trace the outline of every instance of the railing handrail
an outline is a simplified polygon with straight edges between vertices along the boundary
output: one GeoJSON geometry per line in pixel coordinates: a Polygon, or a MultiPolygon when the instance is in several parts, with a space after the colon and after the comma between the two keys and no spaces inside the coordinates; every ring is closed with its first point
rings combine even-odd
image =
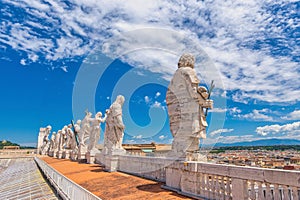
{"type": "MultiPolygon", "coordinates": [[[[300,171],[290,170],[273,169],[253,167],[238,166],[230,165],[226,165],[210,163],[200,162],[194,162],[190,161],[185,163],[185,169],[191,172],[200,173],[204,173],[223,176],[240,179],[247,180],[255,181],[266,182],[273,184],[279,184],[288,185],[296,187],[300,187],[300,171]]],[[[176,168],[181,164],[177,162],[170,165],[170,167],[174,167],[176,168]]],[[[182,165],[185,162],[181,162],[182,165]]]]}
{"type": "Polygon", "coordinates": [[[63,175],[55,169],[49,165],[44,161],[37,157],[34,157],[34,159],[38,165],[41,169],[43,173],[44,174],[45,174],[48,179],[50,178],[51,180],[49,181],[55,184],[54,187],[58,187],[56,189],[63,193],[67,199],[71,199],[70,196],[68,196],[67,192],[62,189],[60,183],[54,182],[56,181],[52,178],[54,177],[49,176],[49,169],[57,175],[61,177],[65,180],[70,183],[76,188],[77,188],[83,192],[83,193],[87,194],[88,198],[86,199],[91,200],[101,200],[101,198],[100,198],[94,194],[84,188],[68,178],[63,175]]]}

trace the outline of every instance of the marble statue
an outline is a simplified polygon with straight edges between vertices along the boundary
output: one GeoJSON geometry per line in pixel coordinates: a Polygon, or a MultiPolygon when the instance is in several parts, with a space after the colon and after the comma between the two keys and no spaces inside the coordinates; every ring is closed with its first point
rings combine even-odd
{"type": "Polygon", "coordinates": [[[80,130],[78,134],[79,142],[80,143],[78,149],[78,157],[77,155],[78,160],[81,160],[86,159],[86,155],[88,146],[87,146],[89,141],[90,129],[90,119],[92,115],[93,114],[87,111],[86,110],[86,114],[84,118],[81,122],[81,125],[80,130]]]}
{"type": "Polygon", "coordinates": [[[69,124],[66,131],[67,140],[66,141],[66,149],[73,149],[73,146],[77,144],[76,143],[75,135],[72,129],[72,125],[70,124],[69,124]]]}
{"type": "Polygon", "coordinates": [[[43,144],[41,148],[41,154],[44,155],[48,154],[49,149],[50,145],[49,136],[52,129],[53,128],[49,125],[48,125],[45,130],[43,140],[43,144]]]}
{"type": "Polygon", "coordinates": [[[79,151],[79,146],[77,146],[81,144],[77,144],[79,143],[78,135],[76,135],[80,132],[81,126],[81,120],[77,120],[77,121],[74,125],[73,129],[68,129],[71,135],[73,136],[71,140],[71,149],[70,156],[71,160],[77,160],[79,151]],[[78,143],[77,142],[78,140],[78,143]]]}
{"type": "Polygon", "coordinates": [[[62,132],[61,130],[58,130],[55,138],[55,146],[54,150],[56,151],[60,151],[61,150],[60,147],[61,149],[61,145],[60,141],[62,140],[60,140],[62,132]]]}
{"type": "Polygon", "coordinates": [[[125,151],[122,146],[122,144],[124,133],[125,125],[124,127],[122,116],[122,107],[124,103],[125,99],[122,95],[118,95],[115,101],[106,112],[107,114],[105,131],[104,136],[104,154],[122,153],[126,152],[125,151]]]}
{"type": "Polygon", "coordinates": [[[56,132],[52,132],[51,138],[50,141],[50,146],[49,151],[53,151],[55,147],[55,142],[56,132]]]}
{"type": "Polygon", "coordinates": [[[96,148],[96,146],[100,138],[100,124],[105,122],[105,121],[107,117],[107,113],[105,113],[105,115],[102,119],[102,114],[103,113],[99,112],[95,114],[95,118],[90,118],[91,128],[90,132],[89,141],[88,150],[89,152],[94,151],[95,153],[100,151],[96,148]]]}
{"type": "Polygon", "coordinates": [[[197,153],[199,150],[200,139],[206,139],[206,129],[207,125],[205,113],[203,109],[212,108],[213,106],[213,101],[208,99],[207,89],[204,87],[199,87],[199,80],[196,72],[194,68],[195,58],[192,54],[183,54],[178,63],[178,67],[168,87],[168,90],[166,96],[166,101],[168,108],[170,127],[171,132],[173,136],[172,150],[176,155],[185,157],[189,154],[197,153]]]}
{"type": "Polygon", "coordinates": [[[38,137],[38,144],[37,145],[38,153],[41,154],[41,153],[42,149],[41,151],[43,145],[43,141],[45,133],[45,128],[44,127],[40,127],[38,137]]]}
{"type": "Polygon", "coordinates": [[[64,126],[61,133],[60,138],[60,146],[61,144],[60,149],[62,150],[66,149],[67,136],[67,132],[68,126],[64,126]]]}
{"type": "Polygon", "coordinates": [[[92,114],[91,112],[86,111],[86,114],[84,118],[81,122],[81,127],[79,133],[79,139],[80,145],[81,147],[85,147],[86,148],[90,133],[90,121],[92,114]]]}

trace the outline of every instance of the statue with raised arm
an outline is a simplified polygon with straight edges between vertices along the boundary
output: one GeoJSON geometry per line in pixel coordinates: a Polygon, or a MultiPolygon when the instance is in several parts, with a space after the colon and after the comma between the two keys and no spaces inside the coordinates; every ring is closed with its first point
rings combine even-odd
{"type": "Polygon", "coordinates": [[[181,156],[186,158],[190,155],[196,154],[199,150],[200,139],[206,139],[206,129],[207,125],[205,113],[203,109],[212,108],[213,104],[213,101],[208,99],[207,89],[203,86],[199,87],[199,80],[196,72],[194,68],[195,58],[192,54],[183,54],[178,63],[178,67],[169,85],[166,97],[166,101],[168,108],[170,127],[171,132],[173,136],[172,150],[177,156],[181,156]]]}
{"type": "Polygon", "coordinates": [[[90,132],[89,141],[88,151],[90,152],[94,151],[94,153],[100,152],[96,147],[97,144],[100,138],[100,124],[105,122],[105,121],[107,117],[107,113],[105,113],[105,115],[102,119],[102,114],[103,113],[99,112],[95,114],[95,118],[91,118],[90,120],[91,124],[91,128],[90,132]]]}
{"type": "Polygon", "coordinates": [[[108,111],[106,111],[107,114],[105,131],[104,136],[104,153],[107,154],[120,153],[124,153],[125,151],[122,146],[122,144],[124,133],[125,126],[124,125],[122,117],[122,109],[125,99],[122,95],[118,95],[115,101],[110,107],[108,111]]]}

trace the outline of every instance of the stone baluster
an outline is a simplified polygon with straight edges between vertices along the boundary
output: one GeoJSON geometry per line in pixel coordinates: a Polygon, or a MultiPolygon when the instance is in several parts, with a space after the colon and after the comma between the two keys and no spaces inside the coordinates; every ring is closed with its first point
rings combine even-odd
{"type": "Polygon", "coordinates": [[[231,198],[231,181],[229,177],[226,177],[226,200],[232,199],[231,198]]]}
{"type": "Polygon", "coordinates": [[[286,200],[290,200],[289,195],[289,190],[288,186],[284,185],[283,188],[284,198],[282,199],[286,200]]]}
{"type": "Polygon", "coordinates": [[[279,185],[278,184],[274,184],[273,194],[274,200],[280,200],[280,196],[279,185]]]}
{"type": "Polygon", "coordinates": [[[258,199],[265,199],[263,191],[262,182],[258,182],[258,199]]]}
{"type": "Polygon", "coordinates": [[[220,182],[221,180],[220,185],[220,193],[221,191],[220,195],[220,199],[225,199],[226,196],[225,195],[226,192],[225,187],[225,182],[224,184],[225,180],[225,177],[223,176],[221,176],[221,178],[220,182]]]}
{"type": "Polygon", "coordinates": [[[208,174],[204,174],[205,185],[204,183],[205,187],[205,196],[208,197],[210,193],[209,190],[210,189],[209,185],[210,183],[209,182],[209,178],[208,174]]]}
{"type": "Polygon", "coordinates": [[[292,195],[294,200],[298,200],[299,198],[298,188],[296,187],[291,188],[293,189],[292,195]]]}
{"type": "Polygon", "coordinates": [[[272,200],[272,197],[270,185],[269,183],[265,183],[266,187],[266,200],[272,200]]]}
{"type": "Polygon", "coordinates": [[[255,184],[255,183],[252,179],[250,182],[250,198],[251,200],[255,200],[256,199],[255,184]]]}
{"type": "Polygon", "coordinates": [[[217,175],[216,178],[216,182],[217,180],[216,185],[216,195],[217,199],[221,199],[221,192],[220,194],[222,187],[221,189],[221,185],[222,177],[217,175]]]}

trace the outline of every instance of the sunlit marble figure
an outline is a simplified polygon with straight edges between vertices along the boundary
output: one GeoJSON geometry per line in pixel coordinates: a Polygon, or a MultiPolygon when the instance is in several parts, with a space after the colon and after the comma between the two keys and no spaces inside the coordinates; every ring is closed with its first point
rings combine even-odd
{"type": "Polygon", "coordinates": [[[96,113],[95,118],[90,118],[91,126],[89,141],[88,150],[90,152],[98,153],[99,151],[96,147],[97,144],[100,138],[100,129],[101,131],[100,125],[105,122],[107,117],[107,113],[105,113],[105,115],[102,119],[102,114],[102,113],[100,112],[96,113]]]}
{"type": "Polygon", "coordinates": [[[124,125],[122,117],[122,108],[125,100],[124,96],[120,95],[118,95],[114,103],[112,104],[107,112],[106,124],[104,136],[104,144],[103,153],[106,154],[113,154],[124,153],[125,151],[122,146],[122,141],[123,141],[125,125],[124,125]]]}
{"type": "Polygon", "coordinates": [[[43,138],[43,144],[41,148],[41,154],[43,155],[47,155],[49,150],[50,144],[49,136],[52,129],[53,128],[49,125],[48,125],[45,130],[43,138]]]}
{"type": "Polygon", "coordinates": [[[207,125],[206,118],[203,108],[213,108],[213,101],[206,98],[208,97],[206,87],[199,87],[199,80],[196,72],[194,68],[195,58],[192,54],[183,54],[178,63],[178,67],[169,85],[166,97],[166,101],[168,108],[170,127],[173,136],[172,151],[174,155],[185,158],[189,160],[199,160],[199,147],[200,139],[206,139],[206,129],[207,125]]]}

